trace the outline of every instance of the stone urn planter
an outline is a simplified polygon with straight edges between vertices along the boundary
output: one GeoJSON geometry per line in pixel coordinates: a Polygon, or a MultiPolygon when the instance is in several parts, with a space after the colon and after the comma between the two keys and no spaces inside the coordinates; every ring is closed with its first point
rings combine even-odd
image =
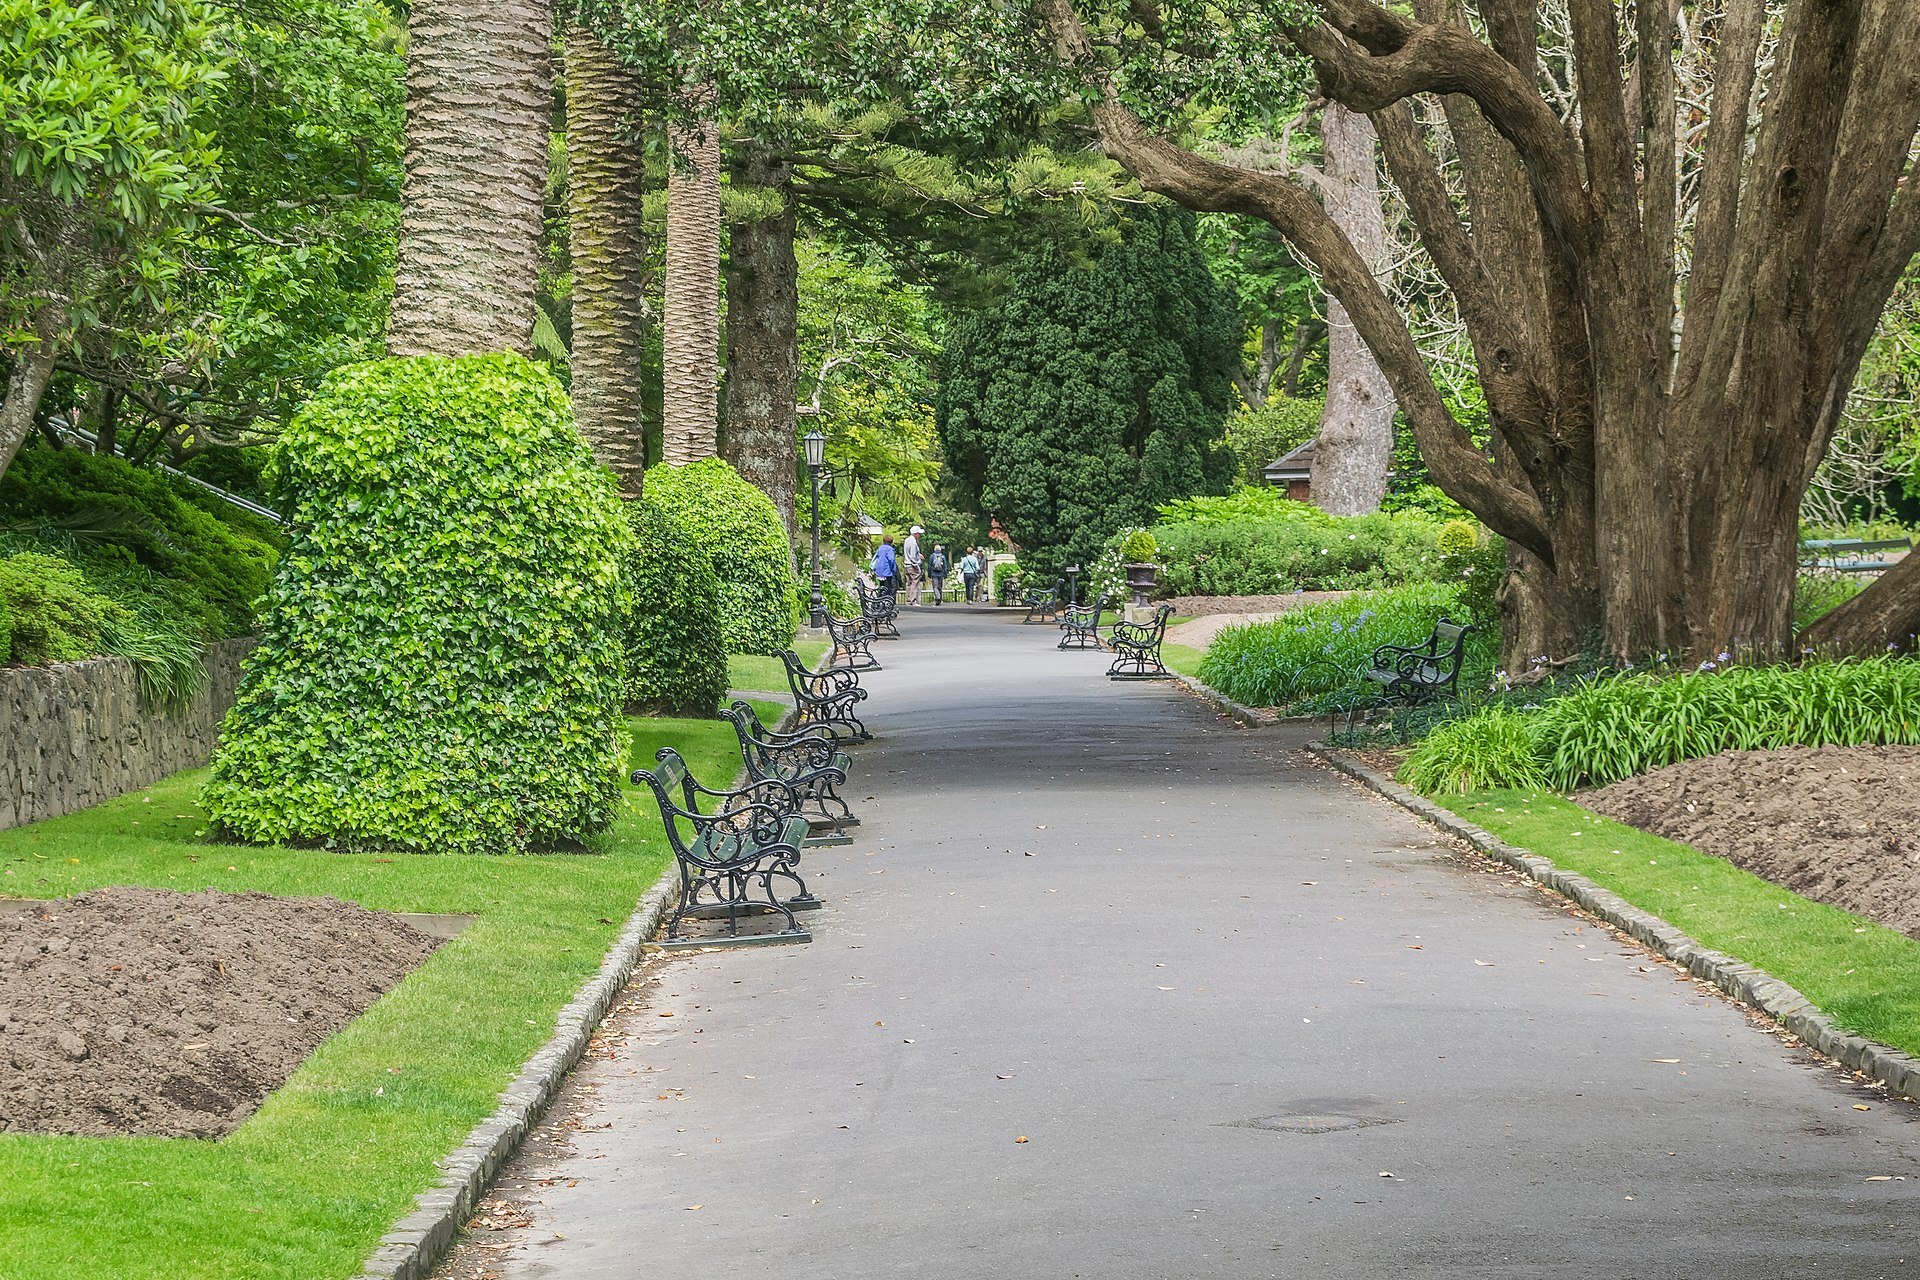
{"type": "Polygon", "coordinates": [[[1149,598],[1156,585],[1158,565],[1151,563],[1126,563],[1125,567],[1126,581],[1132,595],[1131,607],[1128,611],[1128,621],[1138,621],[1138,616],[1147,610],[1149,598]]]}

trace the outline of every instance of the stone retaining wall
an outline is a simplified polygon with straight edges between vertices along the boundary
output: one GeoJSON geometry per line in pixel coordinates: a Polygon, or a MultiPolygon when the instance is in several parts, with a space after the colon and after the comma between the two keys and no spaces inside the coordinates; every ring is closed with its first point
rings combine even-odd
{"type": "Polygon", "coordinates": [[[0,830],[69,813],[145,786],[178,771],[207,763],[222,719],[235,698],[241,660],[255,641],[244,638],[217,642],[206,651],[207,684],[187,707],[171,711],[144,704],[132,662],[116,657],[45,667],[0,668],[0,830]]]}

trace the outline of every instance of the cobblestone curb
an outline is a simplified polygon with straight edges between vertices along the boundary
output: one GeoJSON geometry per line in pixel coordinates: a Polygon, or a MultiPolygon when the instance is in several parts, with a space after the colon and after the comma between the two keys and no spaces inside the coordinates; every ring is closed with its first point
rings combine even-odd
{"type": "Polygon", "coordinates": [[[1814,1050],[1888,1087],[1893,1093],[1909,1099],[1920,1097],[1920,1059],[1840,1029],[1802,993],[1755,967],[1705,947],[1675,927],[1578,874],[1559,869],[1548,859],[1508,843],[1435,803],[1412,792],[1359,761],[1314,742],[1307,749],[1339,771],[1555,891],[1739,1001],[1760,1009],[1814,1050]]]}
{"type": "MultiPolygon", "coordinates": [[[[413,1211],[393,1226],[364,1265],[358,1280],[426,1280],[447,1251],[497,1173],[509,1161],[555,1097],[569,1070],[580,1061],[592,1036],[627,983],[676,890],[677,868],[671,858],[657,881],[645,893],[603,961],[600,970],[559,1014],[554,1035],[525,1065],[516,1079],[502,1092],[497,1109],[471,1131],[463,1144],[441,1160],[441,1180],[417,1198],[413,1211]]],[[[789,729],[796,715],[790,710],[777,728],[789,729]]],[[[732,785],[744,784],[744,768],[732,785]]]]}
{"type": "Polygon", "coordinates": [[[1194,677],[1174,673],[1174,678],[1191,693],[1224,716],[1248,728],[1263,729],[1287,725],[1310,725],[1322,720],[1322,716],[1295,716],[1281,717],[1261,714],[1258,710],[1236,701],[1194,677]]]}

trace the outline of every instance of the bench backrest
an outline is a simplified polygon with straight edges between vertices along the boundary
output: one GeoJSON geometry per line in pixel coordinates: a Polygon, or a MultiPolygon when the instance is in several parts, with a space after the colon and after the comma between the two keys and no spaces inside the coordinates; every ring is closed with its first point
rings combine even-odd
{"type": "Polygon", "coordinates": [[[1451,679],[1456,673],[1463,654],[1466,637],[1473,629],[1471,624],[1456,623],[1443,615],[1436,623],[1428,642],[1431,664],[1442,679],[1451,679]]]}

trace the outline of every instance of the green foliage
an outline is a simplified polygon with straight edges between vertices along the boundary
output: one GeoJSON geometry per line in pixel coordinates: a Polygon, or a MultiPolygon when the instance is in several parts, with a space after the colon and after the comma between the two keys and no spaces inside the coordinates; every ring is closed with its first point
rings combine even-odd
{"type": "Polygon", "coordinates": [[[1245,519],[1301,520],[1326,525],[1333,519],[1319,508],[1287,497],[1284,491],[1267,486],[1243,486],[1225,495],[1186,498],[1163,504],[1157,510],[1157,524],[1161,526],[1189,524],[1218,525],[1245,519]]]}
{"type": "Polygon", "coordinates": [[[721,585],[710,557],[664,507],[640,502],[625,504],[635,543],[628,557],[629,606],[626,653],[626,698],[629,708],[660,714],[694,717],[714,715],[727,688],[727,648],[722,638],[721,585]]]}
{"type": "Polygon", "coordinates": [[[83,572],[62,557],[34,552],[20,552],[0,560],[0,596],[10,617],[10,644],[7,654],[11,661],[33,665],[84,660],[102,653],[102,634],[114,609],[110,600],[89,589],[83,572]]]}
{"type": "Polygon", "coordinates": [[[1130,599],[1130,591],[1127,585],[1125,567],[1129,559],[1124,549],[1128,541],[1143,530],[1136,526],[1119,529],[1110,536],[1090,565],[1085,581],[1085,600],[1096,601],[1103,597],[1115,606],[1130,599]]]}
{"type": "MultiPolygon", "coordinates": [[[[1600,678],[1525,715],[1532,753],[1524,760],[1506,755],[1501,772],[1478,760],[1471,765],[1477,786],[1546,786],[1563,791],[1606,784],[1682,761],[1729,751],[1829,745],[1920,745],[1920,664],[1908,659],[1876,658],[1863,661],[1817,662],[1798,667],[1724,667],[1709,661],[1697,671],[1664,677],[1643,673],[1600,678]]],[[[1483,737],[1472,721],[1508,713],[1491,710],[1432,733],[1408,761],[1406,777],[1425,781],[1466,775],[1465,752],[1483,737]]]]}
{"type": "Polygon", "coordinates": [[[1294,706],[1324,695],[1345,696],[1361,687],[1359,673],[1373,649],[1382,644],[1415,645],[1424,641],[1442,614],[1461,620],[1460,589],[1450,583],[1414,583],[1302,606],[1274,620],[1225,628],[1209,647],[1199,673],[1204,683],[1249,706],[1294,706]]]}
{"type": "Polygon", "coordinates": [[[283,534],[272,523],[223,502],[195,486],[119,458],[70,449],[30,448],[22,450],[0,481],[0,522],[23,527],[36,526],[83,537],[87,546],[75,557],[96,581],[115,581],[149,596],[160,595],[198,634],[215,639],[248,633],[254,627],[254,605],[268,585],[283,534]]]}
{"type": "Polygon", "coordinates": [[[946,350],[939,413],[941,440],[955,477],[978,509],[993,512],[1034,569],[1053,574],[1068,562],[1091,562],[1110,533],[1127,524],[1145,524],[1154,506],[1191,494],[1224,491],[1233,473],[1232,453],[1222,442],[1224,416],[1234,400],[1229,372],[1237,344],[1237,320],[1194,246],[1192,216],[1155,206],[1132,224],[1123,243],[1103,247],[1090,269],[1073,268],[1050,250],[1023,264],[1001,309],[957,322],[946,350]]]}
{"type": "Polygon", "coordinates": [[[794,604],[792,553],[782,521],[768,496],[719,458],[707,458],[679,468],[662,464],[649,470],[643,482],[641,503],[663,509],[694,546],[708,555],[719,578],[722,635],[728,652],[772,654],[792,644],[798,619],[794,604]]]}
{"type": "Polygon", "coordinates": [[[1248,486],[1264,486],[1264,468],[1317,435],[1324,404],[1321,398],[1293,398],[1275,393],[1262,407],[1237,413],[1228,419],[1226,426],[1227,439],[1237,458],[1240,482],[1248,486]]]}
{"type": "Polygon", "coordinates": [[[294,536],[270,590],[261,643],[248,661],[238,701],[228,717],[204,798],[221,831],[249,841],[439,852],[510,852],[576,840],[610,823],[624,760],[618,736],[625,606],[621,569],[632,540],[610,481],[575,433],[565,392],[542,365],[504,355],[390,360],[340,369],[293,422],[275,457],[294,536]]]}
{"type": "Polygon", "coordinates": [[[1811,625],[1840,605],[1858,595],[1869,585],[1865,575],[1810,571],[1802,571],[1796,579],[1793,607],[1795,629],[1800,630],[1811,625]]]}
{"type": "Polygon", "coordinates": [[[132,602],[119,604],[109,613],[102,631],[102,644],[107,652],[129,659],[133,663],[143,696],[150,704],[176,708],[182,707],[207,684],[207,671],[203,661],[204,644],[178,614],[136,597],[132,602]]]}
{"type": "Polygon", "coordinates": [[[1543,790],[1548,784],[1535,752],[1534,719],[1526,713],[1496,706],[1476,715],[1443,724],[1433,730],[1401,768],[1397,777],[1406,785],[1425,794],[1462,793],[1498,785],[1543,790]]]}
{"type": "Polygon", "coordinates": [[[1271,515],[1155,525],[1160,552],[1160,590],[1169,595],[1220,595],[1269,594],[1299,590],[1365,589],[1451,576],[1437,548],[1439,524],[1421,513],[1379,514],[1355,517],[1332,517],[1306,503],[1252,497],[1262,491],[1244,490],[1228,502],[1271,505],[1271,515]]]}
{"type": "Polygon", "coordinates": [[[1479,531],[1472,522],[1461,520],[1449,520],[1442,526],[1436,545],[1440,555],[1453,556],[1471,552],[1479,543],[1479,531]]]}
{"type": "Polygon", "coordinates": [[[10,660],[12,641],[12,621],[11,608],[4,591],[0,591],[0,666],[10,660]]]}
{"type": "Polygon", "coordinates": [[[1135,529],[1127,534],[1121,545],[1121,553],[1129,563],[1151,563],[1159,549],[1152,533],[1145,529],[1135,529]]]}

